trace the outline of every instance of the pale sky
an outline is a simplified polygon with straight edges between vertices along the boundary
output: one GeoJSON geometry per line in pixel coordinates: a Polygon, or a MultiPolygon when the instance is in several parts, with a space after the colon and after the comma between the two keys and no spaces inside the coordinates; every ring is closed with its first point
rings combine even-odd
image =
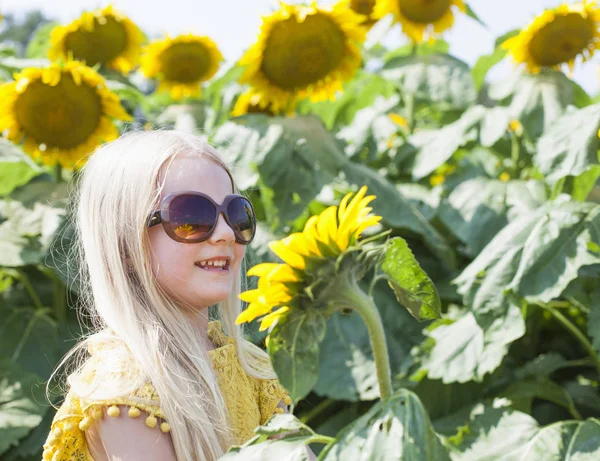
{"type": "MultiPolygon", "coordinates": [[[[255,39],[261,24],[261,16],[277,9],[278,0],[173,0],[163,1],[141,0],[113,0],[113,5],[126,14],[149,35],[154,36],[166,33],[173,35],[190,32],[211,37],[217,44],[227,61],[234,62],[255,39]]],[[[472,65],[480,55],[492,52],[495,38],[515,28],[522,27],[543,10],[571,0],[470,0],[469,4],[487,26],[487,29],[468,17],[460,14],[453,29],[443,37],[450,43],[450,53],[472,65]]],[[[82,11],[104,6],[112,2],[101,0],[0,0],[0,13],[17,13],[32,9],[41,9],[48,16],[67,23],[77,17],[82,11]]],[[[574,79],[594,96],[599,92],[600,51],[593,60],[576,68],[574,79]]],[[[406,43],[397,27],[387,32],[383,41],[388,47],[399,46],[406,43]]],[[[501,63],[490,75],[493,80],[498,79],[512,70],[508,63],[501,63]]],[[[332,0],[322,0],[322,4],[332,4],[332,0]]],[[[289,0],[288,3],[299,3],[299,0],[289,0]]]]}

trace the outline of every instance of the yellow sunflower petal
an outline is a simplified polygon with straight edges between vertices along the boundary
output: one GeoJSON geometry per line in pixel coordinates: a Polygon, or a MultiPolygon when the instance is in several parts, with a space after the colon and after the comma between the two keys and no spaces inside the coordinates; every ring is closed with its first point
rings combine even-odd
{"type": "Polygon", "coordinates": [[[261,319],[261,323],[259,331],[263,331],[271,327],[273,323],[281,317],[281,315],[288,311],[289,311],[289,307],[285,306],[267,315],[261,319]]]}

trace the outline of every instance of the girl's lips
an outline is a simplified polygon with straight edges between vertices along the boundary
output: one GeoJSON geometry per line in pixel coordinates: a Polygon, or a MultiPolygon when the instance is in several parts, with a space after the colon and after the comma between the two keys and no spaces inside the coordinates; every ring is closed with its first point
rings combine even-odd
{"type": "MultiPolygon", "coordinates": [[[[229,273],[230,261],[228,258],[227,261],[225,265],[221,266],[217,266],[205,264],[204,265],[199,262],[196,262],[195,265],[201,269],[207,271],[215,273],[223,274],[227,274],[229,273]]],[[[214,258],[207,260],[202,260],[205,261],[210,261],[216,259],[226,259],[224,258],[214,258]]]]}

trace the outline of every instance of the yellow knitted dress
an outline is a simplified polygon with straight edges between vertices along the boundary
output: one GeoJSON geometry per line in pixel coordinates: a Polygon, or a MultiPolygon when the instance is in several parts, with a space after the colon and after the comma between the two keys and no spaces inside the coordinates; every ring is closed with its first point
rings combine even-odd
{"type": "MultiPolygon", "coordinates": [[[[57,461],[94,461],[88,449],[85,432],[97,419],[107,416],[118,416],[120,412],[119,405],[127,405],[129,417],[144,417],[148,427],[168,433],[171,429],[161,409],[159,397],[151,383],[147,383],[128,397],[106,400],[87,400],[81,399],[69,392],[54,418],[49,435],[44,446],[43,459],[57,461]]],[[[282,400],[286,405],[290,403],[289,397],[276,380],[262,380],[250,377],[244,371],[239,361],[233,339],[225,335],[222,331],[220,321],[209,322],[208,336],[218,348],[209,351],[217,377],[218,382],[228,408],[236,444],[240,444],[252,437],[254,428],[265,423],[273,414],[283,411],[278,406],[282,400]]]]}

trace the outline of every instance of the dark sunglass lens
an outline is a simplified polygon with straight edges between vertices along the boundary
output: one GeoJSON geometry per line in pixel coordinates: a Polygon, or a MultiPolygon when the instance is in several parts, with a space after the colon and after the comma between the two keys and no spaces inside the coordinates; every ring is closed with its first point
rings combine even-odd
{"type": "Polygon", "coordinates": [[[215,222],[216,218],[216,209],[212,203],[204,197],[188,195],[182,195],[174,198],[170,203],[169,208],[169,219],[171,228],[177,237],[191,240],[204,238],[209,233],[215,222]]]}
{"type": "Polygon", "coordinates": [[[227,211],[230,223],[238,240],[242,243],[249,243],[253,238],[255,231],[255,217],[249,201],[244,198],[240,197],[232,200],[227,207],[227,211]]]}

